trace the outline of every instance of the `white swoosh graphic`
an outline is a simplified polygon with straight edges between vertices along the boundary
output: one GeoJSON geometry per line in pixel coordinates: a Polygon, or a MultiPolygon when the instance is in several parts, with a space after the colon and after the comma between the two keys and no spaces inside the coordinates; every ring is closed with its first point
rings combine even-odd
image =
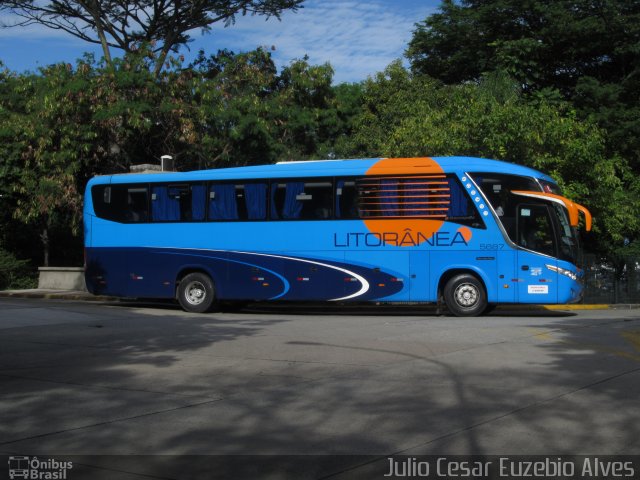
{"type": "Polygon", "coordinates": [[[363,295],[369,290],[370,286],[368,282],[365,278],[358,274],[349,270],[332,265],[310,260],[303,259],[295,257],[290,257],[278,255],[250,252],[232,251],[233,253],[237,253],[285,259],[317,265],[333,269],[355,277],[361,284],[361,289],[355,293],[347,296],[328,300],[329,301],[339,301],[348,300],[363,295]]]}

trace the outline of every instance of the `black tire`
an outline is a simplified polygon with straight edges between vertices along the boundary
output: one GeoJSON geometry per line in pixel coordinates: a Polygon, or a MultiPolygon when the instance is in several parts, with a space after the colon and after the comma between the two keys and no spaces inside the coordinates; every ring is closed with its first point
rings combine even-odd
{"type": "Polygon", "coordinates": [[[205,274],[196,272],[186,275],[180,282],[177,291],[177,298],[184,311],[195,313],[205,313],[211,310],[216,303],[214,283],[209,276],[205,274]]]}
{"type": "Polygon", "coordinates": [[[454,316],[476,316],[480,315],[486,310],[488,305],[486,292],[483,283],[476,277],[470,274],[459,274],[450,279],[445,286],[444,291],[444,299],[448,309],[454,316]]]}

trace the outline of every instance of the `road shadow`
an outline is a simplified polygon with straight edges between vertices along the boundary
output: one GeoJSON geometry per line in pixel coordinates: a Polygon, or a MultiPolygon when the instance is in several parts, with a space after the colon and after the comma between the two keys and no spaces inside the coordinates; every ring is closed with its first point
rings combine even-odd
{"type": "MultiPolygon", "coordinates": [[[[169,307],[146,309],[136,304],[111,308],[59,307],[60,324],[4,329],[0,342],[0,450],[12,453],[30,452],[193,455],[288,454],[379,455],[381,460],[392,454],[537,454],[618,453],[634,447],[640,437],[640,415],[637,405],[640,365],[633,343],[640,328],[638,317],[578,318],[574,312],[520,312],[522,317],[534,317],[540,321],[508,323],[508,313],[498,310],[489,317],[439,319],[423,322],[402,322],[403,316],[431,316],[412,306],[383,306],[385,323],[374,331],[361,316],[376,313],[305,308],[297,313],[287,308],[264,315],[262,310],[250,311],[251,306],[239,314],[190,315],[169,307]],[[325,316],[327,327],[308,332],[301,318],[325,316]],[[498,330],[492,318],[503,316],[507,331],[498,330]],[[344,326],[328,315],[352,317],[344,326]]],[[[130,468],[139,474],[159,474],[143,465],[130,468]]],[[[180,472],[168,461],[165,479],[180,472]]],[[[189,478],[206,478],[206,469],[189,478]]]]}

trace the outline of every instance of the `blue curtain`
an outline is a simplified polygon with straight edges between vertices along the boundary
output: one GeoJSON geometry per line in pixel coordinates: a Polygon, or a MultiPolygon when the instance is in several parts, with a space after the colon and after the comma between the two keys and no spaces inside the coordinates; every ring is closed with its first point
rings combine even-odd
{"type": "Polygon", "coordinates": [[[238,219],[238,215],[235,190],[235,185],[231,184],[221,184],[217,185],[213,185],[210,190],[214,195],[209,200],[209,220],[233,220],[238,219]]]}
{"type": "Polygon", "coordinates": [[[463,217],[468,215],[468,208],[467,195],[458,182],[452,179],[448,179],[450,191],[450,204],[447,216],[450,217],[463,217]]]}
{"type": "Polygon", "coordinates": [[[245,184],[245,199],[248,217],[251,220],[262,220],[266,219],[266,209],[267,199],[266,195],[267,189],[267,184],[258,183],[256,184],[245,184]]]}
{"type": "Polygon", "coordinates": [[[298,195],[304,192],[304,182],[287,182],[284,206],[282,213],[283,219],[298,219],[302,211],[303,203],[296,199],[298,195]]]}
{"type": "Polygon", "coordinates": [[[408,179],[403,182],[406,186],[405,197],[403,201],[403,215],[408,216],[429,216],[441,212],[432,210],[432,208],[438,206],[427,203],[434,200],[429,191],[429,183],[423,180],[417,179],[408,179]]]}
{"type": "Polygon", "coordinates": [[[381,203],[379,207],[382,216],[396,216],[400,214],[398,209],[400,202],[398,188],[399,190],[399,184],[398,180],[382,180],[380,183],[380,191],[379,200],[381,203]]]}
{"type": "Polygon", "coordinates": [[[155,186],[152,190],[152,221],[180,221],[180,206],[179,197],[177,200],[175,196],[171,196],[168,187],[164,186],[155,186]]]}
{"type": "Polygon", "coordinates": [[[402,182],[408,190],[405,190],[402,200],[402,208],[400,212],[401,216],[423,216],[431,213],[426,209],[427,205],[424,205],[427,196],[425,191],[423,189],[423,185],[419,184],[418,180],[413,179],[409,179],[402,182]]]}
{"type": "Polygon", "coordinates": [[[192,185],[191,188],[192,204],[191,206],[192,220],[197,221],[204,220],[205,218],[206,193],[206,189],[204,185],[192,185]]]}

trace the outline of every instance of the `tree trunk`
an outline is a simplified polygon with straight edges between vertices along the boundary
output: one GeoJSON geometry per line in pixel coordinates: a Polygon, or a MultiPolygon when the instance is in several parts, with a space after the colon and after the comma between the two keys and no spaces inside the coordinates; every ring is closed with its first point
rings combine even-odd
{"type": "Polygon", "coordinates": [[[100,8],[99,4],[96,0],[92,0],[87,2],[80,2],[83,7],[88,11],[92,17],[94,21],[97,34],[100,40],[105,60],[108,65],[112,66],[112,59],[109,47],[102,22],[100,14],[100,8]]]}
{"type": "Polygon", "coordinates": [[[156,64],[154,70],[154,75],[157,79],[160,75],[161,71],[174,43],[175,39],[175,35],[169,33],[164,39],[163,43],[163,47],[156,60],[156,64]]]}
{"type": "Polygon", "coordinates": [[[108,65],[112,66],[112,60],[104,31],[101,27],[97,28],[98,33],[101,43],[105,59],[108,65]]]}

